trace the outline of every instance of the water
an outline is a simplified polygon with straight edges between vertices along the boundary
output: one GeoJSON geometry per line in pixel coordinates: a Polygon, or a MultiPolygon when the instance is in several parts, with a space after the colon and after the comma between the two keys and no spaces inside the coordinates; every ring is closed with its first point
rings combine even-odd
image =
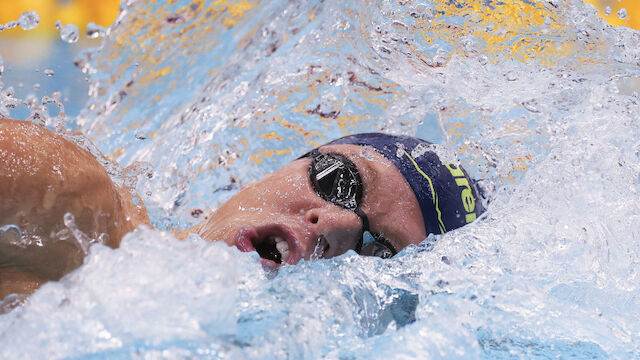
{"type": "Polygon", "coordinates": [[[117,160],[123,169],[110,165],[115,181],[135,181],[157,228],[185,228],[198,222],[210,207],[221,203],[244,184],[257,179],[314,146],[346,133],[375,130],[412,134],[444,144],[458,155],[473,176],[481,179],[492,200],[481,220],[449,234],[432,236],[389,261],[358,257],[353,254],[286,267],[277,276],[263,273],[254,255],[194,237],[178,243],[168,233],[142,229],[127,236],[117,251],[94,244],[83,266],[59,282],[46,284],[22,306],[0,317],[0,358],[476,358],[639,358],[640,352],[640,208],[638,202],[640,167],[640,32],[607,26],[591,8],[579,1],[353,1],[302,1],[146,3],[129,1],[97,50],[85,53],[78,62],[90,80],[90,100],[79,117],[66,120],[67,127],[82,129],[101,151],[117,160]]]}
{"type": "Polygon", "coordinates": [[[19,24],[20,27],[24,30],[31,30],[36,28],[39,24],[40,19],[38,13],[34,11],[28,11],[21,14],[18,20],[19,24]]]}
{"type": "Polygon", "coordinates": [[[618,17],[622,20],[626,18],[627,16],[627,10],[625,8],[621,8],[618,12],[618,17]]]}
{"type": "Polygon", "coordinates": [[[71,24],[63,25],[58,20],[55,24],[56,29],[60,30],[60,37],[64,42],[69,43],[76,43],[79,38],[79,32],[78,28],[75,24],[71,24]]]}
{"type": "Polygon", "coordinates": [[[96,24],[92,22],[91,22],[87,24],[86,29],[86,33],[87,37],[93,39],[101,37],[105,35],[107,30],[103,27],[96,24]]]}

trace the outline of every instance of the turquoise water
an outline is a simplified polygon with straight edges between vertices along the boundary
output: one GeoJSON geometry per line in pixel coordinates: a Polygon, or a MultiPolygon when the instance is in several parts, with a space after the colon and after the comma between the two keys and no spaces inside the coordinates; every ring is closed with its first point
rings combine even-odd
{"type": "Polygon", "coordinates": [[[159,229],[184,228],[201,220],[192,216],[192,210],[215,207],[247,183],[284,164],[315,145],[347,133],[376,130],[419,135],[454,150],[474,177],[481,179],[491,198],[487,214],[475,223],[444,235],[432,236],[388,261],[360,257],[351,252],[337,258],[287,266],[277,275],[265,274],[254,255],[194,237],[179,243],[166,232],[141,229],[127,236],[117,251],[95,244],[82,267],[60,281],[43,286],[22,306],[0,317],[0,357],[5,358],[484,358],[640,358],[640,207],[637,200],[640,189],[640,33],[628,28],[610,28],[580,1],[492,1],[466,2],[408,1],[324,1],[263,1],[250,6],[243,2],[176,2],[170,5],[129,1],[99,48],[82,56],[91,96],[78,117],[66,119],[66,127],[82,129],[98,148],[117,162],[108,166],[116,181],[136,182],[154,223],[159,229]]]}

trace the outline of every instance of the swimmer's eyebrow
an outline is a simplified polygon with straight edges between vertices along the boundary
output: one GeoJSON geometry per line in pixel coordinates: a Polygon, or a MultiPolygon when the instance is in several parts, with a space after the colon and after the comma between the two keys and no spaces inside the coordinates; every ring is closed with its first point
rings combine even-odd
{"type": "Polygon", "coordinates": [[[362,151],[372,152],[381,157],[383,157],[370,147],[358,146],[362,148],[358,151],[337,149],[331,148],[327,149],[324,145],[317,149],[322,153],[332,152],[340,154],[346,157],[355,164],[361,176],[363,183],[363,203],[367,197],[367,190],[369,185],[376,184],[379,180],[381,178],[379,170],[373,164],[379,161],[369,159],[361,155],[362,151]]]}
{"type": "Polygon", "coordinates": [[[366,157],[361,155],[362,151],[372,152],[379,155],[376,151],[371,148],[362,147],[359,152],[351,151],[331,150],[334,152],[344,155],[355,164],[359,172],[363,182],[363,193],[362,204],[365,204],[368,197],[370,200],[370,191],[366,191],[377,184],[380,178],[381,178],[379,170],[374,164],[379,162],[375,160],[371,160],[366,157]]]}
{"type": "MultiPolygon", "coordinates": [[[[378,168],[373,165],[378,162],[370,159],[360,155],[356,155],[360,163],[360,164],[352,159],[358,168],[363,182],[363,197],[362,202],[364,204],[369,194],[369,200],[370,198],[370,191],[366,191],[373,186],[375,186],[381,178],[378,168]]],[[[363,151],[373,151],[375,150],[367,149],[363,151]]]]}

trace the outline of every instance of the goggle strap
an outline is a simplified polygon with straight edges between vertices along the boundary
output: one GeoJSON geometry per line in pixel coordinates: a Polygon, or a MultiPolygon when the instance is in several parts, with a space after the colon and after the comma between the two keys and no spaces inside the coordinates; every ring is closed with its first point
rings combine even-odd
{"type": "Polygon", "coordinates": [[[355,249],[356,253],[360,254],[362,249],[363,243],[363,237],[365,233],[365,232],[369,232],[369,226],[370,226],[368,218],[364,212],[358,207],[354,211],[360,218],[361,219],[363,224],[362,229],[362,233],[357,244],[355,249]]]}

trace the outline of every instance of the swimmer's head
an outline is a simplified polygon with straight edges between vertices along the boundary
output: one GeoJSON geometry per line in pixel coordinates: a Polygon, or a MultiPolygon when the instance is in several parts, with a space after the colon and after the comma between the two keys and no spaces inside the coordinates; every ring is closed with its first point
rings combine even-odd
{"type": "Polygon", "coordinates": [[[351,144],[363,146],[370,146],[394,164],[409,184],[419,204],[427,233],[440,234],[460,227],[473,221],[485,211],[478,195],[476,184],[459,164],[456,159],[439,146],[420,139],[416,137],[378,133],[363,133],[343,137],[326,144],[351,144]]]}
{"type": "Polygon", "coordinates": [[[483,211],[473,183],[462,169],[453,161],[442,159],[434,145],[412,137],[377,134],[359,134],[345,137],[323,145],[260,180],[245,187],[217,210],[208,221],[198,225],[197,232],[204,238],[210,240],[223,240],[243,251],[257,251],[263,263],[273,266],[283,263],[293,264],[303,259],[334,257],[351,249],[363,255],[387,257],[409,245],[421,242],[430,233],[439,234],[459,227],[473,220],[483,211]]]}

